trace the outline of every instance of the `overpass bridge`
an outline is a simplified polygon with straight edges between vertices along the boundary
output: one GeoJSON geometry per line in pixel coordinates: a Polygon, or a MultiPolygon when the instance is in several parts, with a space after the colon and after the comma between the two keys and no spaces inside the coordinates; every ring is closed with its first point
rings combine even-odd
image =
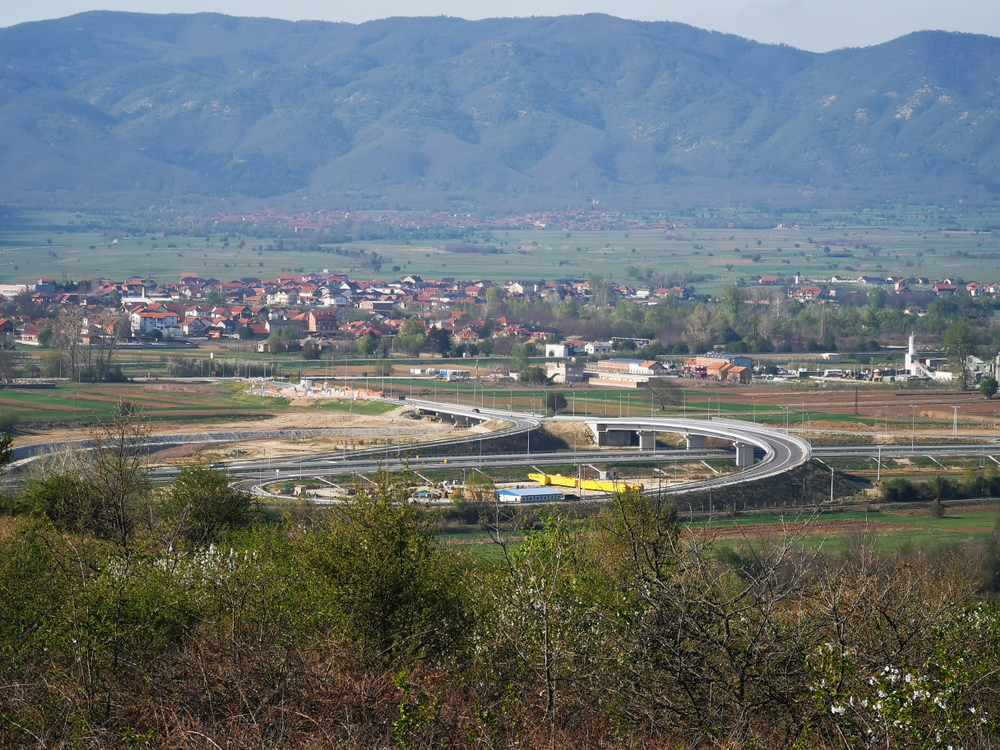
{"type": "Polygon", "coordinates": [[[777,459],[789,461],[788,470],[804,463],[811,457],[811,448],[807,442],[791,434],[744,421],[714,418],[707,420],[680,418],[631,418],[553,417],[550,421],[573,421],[586,423],[593,434],[598,447],[630,447],[637,434],[640,451],[654,451],[656,433],[665,432],[683,435],[688,450],[704,450],[707,437],[731,443],[735,449],[736,463],[739,468],[748,469],[754,465],[755,450],[763,450],[765,464],[777,459]]]}
{"type": "Polygon", "coordinates": [[[421,411],[465,427],[499,418],[513,423],[503,433],[507,435],[530,431],[546,421],[585,423],[591,431],[599,448],[632,446],[634,434],[638,436],[639,452],[655,452],[655,438],[658,431],[684,435],[688,451],[703,451],[708,437],[728,442],[734,446],[736,465],[743,470],[702,484],[726,485],[766,478],[788,471],[809,461],[813,453],[809,443],[795,435],[744,421],[718,418],[707,420],[680,418],[602,418],[582,416],[566,416],[544,417],[516,412],[447,404],[431,401],[407,401],[421,411]],[[756,460],[758,451],[762,453],[760,460],[756,460]]]}

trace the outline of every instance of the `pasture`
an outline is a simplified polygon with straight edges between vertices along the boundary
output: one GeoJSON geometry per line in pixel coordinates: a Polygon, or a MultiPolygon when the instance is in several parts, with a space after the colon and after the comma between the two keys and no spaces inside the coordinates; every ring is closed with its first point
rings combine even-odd
{"type": "Polygon", "coordinates": [[[726,547],[736,548],[759,544],[764,540],[774,541],[784,536],[800,535],[802,549],[820,549],[830,554],[838,554],[866,543],[873,543],[876,550],[890,552],[895,550],[929,548],[966,542],[981,543],[990,537],[1000,519],[1000,504],[967,507],[951,506],[943,517],[933,517],[924,506],[902,511],[828,510],[815,517],[804,514],[741,516],[736,518],[716,517],[711,522],[699,521],[688,526],[692,536],[704,540],[714,540],[726,547]]]}
{"type": "Polygon", "coordinates": [[[281,272],[346,272],[356,278],[397,278],[405,274],[491,280],[583,278],[595,273],[639,286],[646,283],[648,273],[704,276],[695,286],[699,293],[715,293],[740,277],[801,274],[813,278],[855,274],[942,277],[995,281],[982,275],[1000,259],[1000,241],[991,231],[998,217],[987,215],[953,217],[932,208],[898,206],[884,212],[822,212],[771,216],[739,211],[695,212],[671,218],[672,229],[553,229],[481,230],[471,239],[497,252],[486,254],[448,252],[446,240],[361,241],[303,251],[290,239],[282,250],[257,249],[280,245],[277,237],[218,231],[195,236],[191,226],[162,221],[140,236],[126,236],[120,228],[131,216],[29,211],[0,223],[0,279],[4,283],[31,283],[41,276],[57,278],[151,276],[164,281],[177,280],[182,270],[222,280],[244,277],[274,278],[281,272]],[[377,272],[366,265],[363,258],[332,254],[335,248],[379,253],[384,263],[377,272]]]}
{"type": "Polygon", "coordinates": [[[120,384],[95,384],[59,383],[53,390],[0,389],[0,411],[16,413],[21,427],[63,424],[86,424],[110,419],[121,399],[133,401],[145,418],[152,422],[187,423],[261,419],[271,415],[281,405],[262,398],[251,399],[226,387],[204,386],[188,386],[184,389],[165,390],[154,385],[130,383],[120,384]]]}

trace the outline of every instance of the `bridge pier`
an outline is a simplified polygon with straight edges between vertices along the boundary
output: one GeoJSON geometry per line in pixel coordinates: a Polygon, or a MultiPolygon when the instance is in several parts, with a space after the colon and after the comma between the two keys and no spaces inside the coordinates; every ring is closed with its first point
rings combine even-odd
{"type": "Polygon", "coordinates": [[[686,447],[688,450],[699,449],[704,449],[705,445],[705,435],[687,433],[684,435],[686,442],[686,447]]]}
{"type": "Polygon", "coordinates": [[[734,442],[733,444],[736,450],[736,465],[740,468],[748,468],[753,466],[754,460],[754,450],[755,446],[746,443],[734,442]]]}
{"type": "Polygon", "coordinates": [[[597,436],[598,440],[597,443],[599,447],[627,447],[631,445],[631,437],[632,431],[626,430],[599,429],[597,436]]]}
{"type": "Polygon", "coordinates": [[[640,445],[640,450],[645,451],[651,451],[655,449],[655,444],[656,432],[652,430],[643,430],[638,432],[640,445]]]}

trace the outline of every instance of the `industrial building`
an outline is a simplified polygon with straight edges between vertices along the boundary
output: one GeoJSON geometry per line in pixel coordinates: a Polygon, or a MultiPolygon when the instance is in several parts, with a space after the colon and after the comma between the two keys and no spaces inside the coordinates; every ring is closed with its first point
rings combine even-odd
{"type": "Polygon", "coordinates": [[[616,358],[599,361],[595,372],[590,372],[589,385],[619,388],[643,388],[649,386],[649,381],[663,375],[667,369],[660,363],[652,360],[616,358]]]}
{"type": "Polygon", "coordinates": [[[914,377],[925,378],[941,382],[951,382],[955,376],[943,368],[947,365],[947,358],[920,357],[916,348],[915,337],[911,335],[908,341],[908,349],[904,361],[904,367],[907,374],[914,377]]]}
{"type": "Polygon", "coordinates": [[[751,358],[740,355],[717,353],[710,353],[689,358],[684,362],[683,371],[686,377],[715,380],[729,380],[742,383],[749,383],[753,375],[753,363],[751,358]]]}
{"type": "Polygon", "coordinates": [[[544,503],[559,502],[564,500],[564,493],[558,490],[542,487],[537,488],[507,489],[500,489],[497,494],[500,503],[544,503]]]}

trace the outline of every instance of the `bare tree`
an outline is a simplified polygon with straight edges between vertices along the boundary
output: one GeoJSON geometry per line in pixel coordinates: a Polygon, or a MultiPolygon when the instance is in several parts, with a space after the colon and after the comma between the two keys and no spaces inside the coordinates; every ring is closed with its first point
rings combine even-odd
{"type": "Polygon", "coordinates": [[[71,379],[75,379],[78,370],[85,366],[85,353],[81,338],[85,317],[83,308],[63,307],[53,327],[53,336],[51,344],[51,348],[61,353],[66,369],[65,373],[71,379]]]}
{"type": "Polygon", "coordinates": [[[710,311],[702,304],[698,304],[688,317],[686,323],[686,332],[689,343],[694,347],[701,343],[710,339],[712,335],[712,317],[710,311]]]}
{"type": "Polygon", "coordinates": [[[648,388],[653,399],[662,412],[669,406],[675,406],[681,402],[681,389],[677,386],[668,382],[665,378],[653,378],[648,383],[648,388]]]}
{"type": "Polygon", "coordinates": [[[94,368],[97,379],[101,381],[107,381],[111,371],[112,361],[120,343],[129,329],[130,322],[128,316],[106,313],[96,317],[91,321],[101,334],[91,337],[88,353],[88,364],[94,368]]]}
{"type": "Polygon", "coordinates": [[[14,379],[16,375],[20,357],[14,349],[13,342],[9,336],[4,336],[0,341],[0,380],[6,383],[14,379]]]}
{"type": "Polygon", "coordinates": [[[151,492],[151,485],[148,464],[148,436],[147,426],[132,402],[122,400],[119,404],[113,419],[98,426],[93,436],[93,448],[89,459],[84,466],[83,475],[95,488],[100,501],[95,520],[97,531],[124,547],[128,547],[135,527],[144,514],[151,492]]]}

